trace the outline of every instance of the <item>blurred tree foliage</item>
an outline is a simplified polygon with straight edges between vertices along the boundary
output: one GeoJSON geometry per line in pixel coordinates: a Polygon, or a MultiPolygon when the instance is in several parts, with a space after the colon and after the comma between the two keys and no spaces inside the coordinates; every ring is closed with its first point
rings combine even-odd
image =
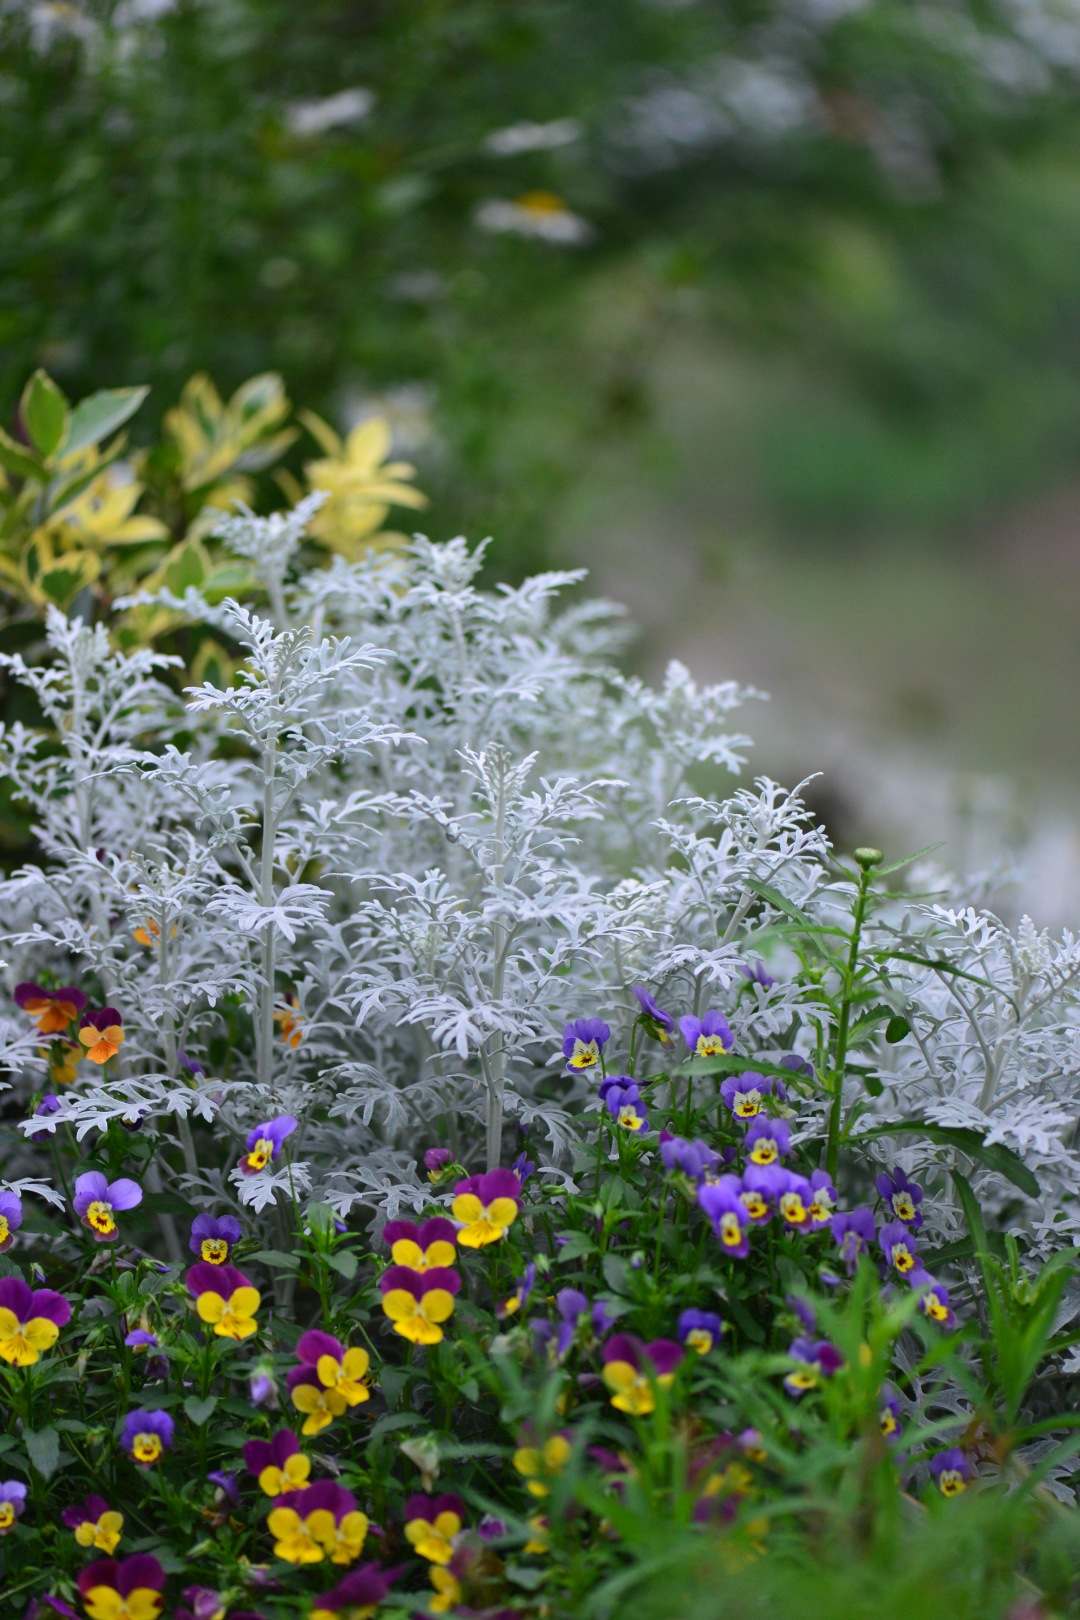
{"type": "MultiPolygon", "coordinates": [[[[208,372],[225,398],[254,373],[281,372],[293,397],[343,427],[381,401],[395,427],[394,454],[419,455],[424,483],[438,498],[438,530],[496,531],[498,566],[517,573],[540,560],[554,497],[611,436],[647,422],[650,356],[677,324],[695,323],[824,358],[840,380],[831,412],[778,426],[777,479],[782,498],[829,516],[876,479],[934,500],[943,457],[972,492],[1080,443],[1080,268],[1080,182],[1070,171],[1080,19],[1057,0],[936,0],[373,0],[83,0],[82,5],[9,0],[0,9],[0,396],[14,407],[27,376],[42,365],[73,400],[103,386],[151,385],[133,435],[145,441],[193,372],[208,372]]],[[[298,473],[309,439],[286,458],[298,473]]]]}

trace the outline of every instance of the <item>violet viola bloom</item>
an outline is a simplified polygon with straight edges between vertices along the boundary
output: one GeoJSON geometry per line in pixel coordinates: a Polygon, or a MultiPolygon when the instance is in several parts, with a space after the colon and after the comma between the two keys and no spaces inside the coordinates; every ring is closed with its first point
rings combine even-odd
{"type": "Polygon", "coordinates": [[[239,1219],[230,1215],[215,1217],[203,1212],[194,1218],[189,1239],[189,1250],[205,1262],[214,1265],[222,1265],[227,1262],[232,1249],[241,1240],[242,1228],[239,1219]]]}
{"type": "Polygon", "coordinates": [[[797,1318],[807,1334],[813,1334],[816,1329],[816,1314],[809,1302],[794,1295],[787,1295],[784,1302],[797,1318]]]}
{"type": "Polygon", "coordinates": [[[923,1226],[923,1216],[918,1207],[921,1203],[924,1195],[922,1186],[908,1178],[900,1167],[895,1167],[891,1173],[883,1172],[877,1176],[875,1183],[878,1193],[888,1205],[893,1219],[905,1223],[913,1233],[923,1226]]]}
{"type": "Polygon", "coordinates": [[[10,1191],[0,1191],[0,1254],[10,1249],[14,1241],[14,1234],[22,1224],[23,1218],[22,1202],[18,1195],[10,1191]]]}
{"type": "Polygon", "coordinates": [[[374,1614],[375,1609],[387,1596],[393,1582],[402,1572],[404,1565],[385,1570],[381,1569],[377,1563],[370,1562],[353,1569],[333,1590],[315,1596],[311,1613],[314,1620],[326,1620],[330,1617],[374,1614]]]}
{"type": "Polygon", "coordinates": [[[128,1178],[120,1178],[110,1184],[102,1172],[92,1171],[79,1176],[75,1181],[73,1207],[84,1225],[93,1232],[96,1241],[113,1241],[119,1233],[114,1213],[130,1210],[141,1203],[143,1194],[139,1184],[128,1178]]]}
{"type": "Polygon", "coordinates": [[[941,1494],[947,1497],[955,1496],[966,1490],[968,1481],[973,1477],[974,1471],[970,1463],[961,1449],[954,1446],[938,1454],[930,1461],[930,1472],[941,1494]]]}
{"type": "Polygon", "coordinates": [[[750,1162],[762,1167],[776,1164],[790,1152],[791,1129],[786,1120],[759,1116],[750,1124],[746,1137],[746,1150],[750,1162]]]}
{"type": "Polygon", "coordinates": [[[567,1060],[567,1068],[582,1070],[596,1066],[600,1061],[603,1048],[610,1037],[610,1026],[600,1018],[587,1018],[572,1021],[565,1026],[562,1045],[563,1054],[567,1060]]]}
{"type": "Polygon", "coordinates": [[[16,1005],[36,1021],[39,1033],[43,1035],[63,1033],[87,1005],[87,995],[76,987],[70,986],[49,990],[29,981],[15,985],[13,996],[16,1005]]]}
{"type": "Polygon", "coordinates": [[[531,1294],[534,1287],[537,1267],[533,1261],[526,1266],[524,1274],[515,1280],[513,1292],[507,1299],[496,1307],[496,1316],[501,1320],[521,1311],[531,1294]]]}
{"type": "Polygon", "coordinates": [[[17,1519],[24,1512],[27,1487],[24,1483],[12,1480],[0,1481],[0,1536],[5,1535],[13,1529],[17,1519]]]}
{"type": "Polygon", "coordinates": [[[749,1252],[748,1230],[751,1220],[741,1199],[742,1183],[737,1175],[724,1175],[715,1182],[705,1184],[698,1190],[698,1204],[711,1223],[725,1253],[738,1258],[745,1258],[749,1252]]]}
{"type": "Polygon", "coordinates": [[[158,1347],[159,1341],[156,1335],[150,1330],[138,1328],[127,1333],[123,1341],[125,1346],[138,1350],[148,1350],[158,1347]]]}
{"type": "Polygon", "coordinates": [[[882,1436],[888,1441],[895,1441],[900,1433],[902,1412],[899,1400],[894,1396],[884,1396],[879,1412],[879,1425],[882,1436]]]}
{"type": "Polygon", "coordinates": [[[777,1210],[780,1197],[788,1189],[789,1175],[782,1167],[775,1165],[763,1166],[750,1162],[743,1175],[740,1199],[751,1222],[758,1226],[767,1224],[777,1210]]]}
{"type": "Polygon", "coordinates": [[[435,1216],[419,1224],[405,1220],[389,1221],[383,1230],[382,1239],[389,1247],[394,1265],[405,1266],[420,1274],[432,1268],[453,1267],[457,1258],[457,1226],[446,1216],[435,1216]]]}
{"type": "Polygon", "coordinates": [[[245,1146],[246,1150],[239,1162],[239,1167],[245,1176],[255,1175],[267,1168],[280,1152],[284,1140],[296,1129],[298,1122],[294,1116],[283,1115],[257,1125],[247,1136],[245,1146]]]}
{"type": "Polygon", "coordinates": [[[888,1267],[906,1279],[921,1269],[914,1241],[910,1229],[902,1222],[896,1221],[882,1226],[878,1234],[878,1243],[888,1267]]]}
{"type": "Polygon", "coordinates": [[[837,1191],[826,1170],[818,1169],[812,1172],[809,1179],[812,1193],[812,1201],[810,1205],[811,1220],[810,1231],[818,1231],[828,1225],[836,1210],[838,1198],[837,1191]]]}
{"type": "Polygon", "coordinates": [[[835,1215],[831,1218],[830,1225],[832,1235],[840,1250],[840,1256],[849,1276],[854,1274],[859,1257],[867,1252],[871,1244],[875,1241],[876,1229],[875,1217],[871,1209],[864,1205],[853,1210],[835,1215]]]}
{"type": "Polygon", "coordinates": [[[526,1151],[522,1151],[514,1161],[510,1167],[513,1173],[517,1175],[522,1186],[536,1170],[536,1163],[529,1159],[526,1151]]]}
{"type": "Polygon", "coordinates": [[[680,1313],[677,1326],[677,1337],[679,1342],[701,1355],[708,1354],[719,1341],[723,1326],[721,1318],[715,1313],[689,1308],[680,1313]]]}
{"type": "Polygon", "coordinates": [[[673,1039],[675,1024],[672,1016],[660,1008],[652,994],[644,986],[636,985],[630,988],[641,1009],[640,1020],[647,1032],[662,1045],[669,1046],[674,1044],[673,1039]]]}
{"type": "Polygon", "coordinates": [[[752,964],[740,964],[739,972],[751,983],[766,989],[773,987],[777,981],[765,968],[763,963],[760,959],[752,964]]]}
{"type": "Polygon", "coordinates": [[[172,1443],[174,1431],[174,1420],[166,1411],[158,1409],[137,1409],[126,1415],[119,1442],[138,1466],[145,1468],[153,1466],[172,1443]]]}
{"type": "Polygon", "coordinates": [[[782,1055],[778,1061],[778,1066],[790,1071],[793,1076],[804,1076],[812,1080],[815,1075],[814,1067],[808,1059],[793,1052],[789,1052],[782,1055]]]}
{"type": "Polygon", "coordinates": [[[794,1340],[788,1352],[789,1356],[801,1364],[783,1379],[784,1386],[789,1394],[798,1397],[819,1386],[823,1378],[831,1377],[843,1364],[843,1358],[835,1346],[825,1340],[815,1341],[808,1337],[799,1337],[794,1340]]]}
{"type": "Polygon", "coordinates": [[[809,1230],[812,1224],[811,1207],[813,1203],[813,1193],[810,1183],[806,1178],[786,1171],[786,1185],[777,1198],[778,1215],[786,1228],[802,1231],[809,1230]]]}
{"type": "Polygon", "coordinates": [[[206,1074],[205,1066],[201,1062],[183,1050],[178,1050],[176,1055],[180,1066],[191,1075],[205,1078],[206,1074]]]}
{"type": "Polygon", "coordinates": [[[423,1161],[430,1181],[437,1182],[453,1161],[453,1154],[451,1149],[446,1147],[436,1147],[426,1150],[423,1161]]]}
{"type": "Polygon", "coordinates": [[[725,1055],[732,1050],[734,1043],[730,1028],[724,1016],[715,1010],[708,1010],[701,1019],[691,1016],[680,1018],[680,1030],[692,1056],[706,1058],[725,1055]]]}
{"type": "Polygon", "coordinates": [[[722,1084],[720,1090],[721,1098],[737,1119],[744,1122],[758,1117],[763,1111],[765,1097],[775,1095],[781,1100],[787,1099],[783,1085],[771,1078],[751,1069],[738,1076],[729,1076],[722,1084]]]}
{"type": "Polygon", "coordinates": [[[632,1134],[641,1134],[649,1129],[647,1111],[638,1087],[628,1076],[618,1076],[605,1081],[601,1088],[601,1099],[618,1126],[632,1134]]]}
{"type": "Polygon", "coordinates": [[[666,1170],[670,1172],[678,1172],[696,1182],[718,1168],[721,1161],[719,1154],[712,1149],[699,1137],[691,1142],[664,1131],[660,1137],[660,1156],[666,1170]]]}
{"type": "Polygon", "coordinates": [[[139,1554],[118,1561],[110,1558],[95,1561],[82,1570],[76,1580],[89,1615],[132,1616],[155,1616],[160,1613],[166,1576],[161,1564],[153,1555],[139,1554]]]}
{"type": "Polygon", "coordinates": [[[70,1303],[60,1293],[47,1289],[31,1290],[27,1283],[17,1276],[0,1279],[0,1359],[13,1366],[31,1366],[39,1360],[40,1355],[54,1345],[61,1329],[71,1320],[70,1303]]]}
{"type": "MultiPolygon", "coordinates": [[[[42,1098],[35,1110],[34,1117],[46,1118],[60,1111],[61,1107],[61,1102],[55,1094],[47,1093],[42,1098]]],[[[28,1140],[35,1143],[44,1141],[56,1133],[52,1127],[33,1131],[27,1133],[28,1140]]]]}
{"type": "Polygon", "coordinates": [[[950,1331],[956,1324],[956,1318],[950,1304],[950,1296],[947,1288],[920,1268],[909,1276],[908,1280],[912,1287],[919,1292],[919,1305],[924,1315],[950,1331]]]}
{"type": "Polygon", "coordinates": [[[214,1485],[217,1492],[221,1492],[221,1501],[239,1505],[240,1497],[237,1469],[228,1470],[213,1470],[208,1472],[207,1477],[208,1483],[214,1485]]]}

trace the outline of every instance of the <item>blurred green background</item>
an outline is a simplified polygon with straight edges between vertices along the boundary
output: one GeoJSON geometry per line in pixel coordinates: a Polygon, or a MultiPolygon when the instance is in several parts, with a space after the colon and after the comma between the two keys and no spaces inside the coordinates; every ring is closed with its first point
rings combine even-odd
{"type": "Polygon", "coordinates": [[[433,536],[494,534],[493,572],[584,562],[643,626],[632,657],[651,674],[676,655],[704,678],[739,676],[774,694],[746,723],[760,739],[755,766],[786,777],[823,769],[812,791],[839,839],[947,840],[941,860],[965,869],[1017,852],[1028,870],[1015,898],[1048,923],[1080,914],[1078,635],[1080,460],[1080,13],[1074,0],[449,0],[32,0],[0,6],[0,413],[10,432],[26,375],[44,365],[73,399],[100,386],[152,385],[132,435],[146,442],[195,370],[230,391],[255,372],[279,370],[293,399],[343,428],[381,409],[433,502],[422,523],[433,536]]]}

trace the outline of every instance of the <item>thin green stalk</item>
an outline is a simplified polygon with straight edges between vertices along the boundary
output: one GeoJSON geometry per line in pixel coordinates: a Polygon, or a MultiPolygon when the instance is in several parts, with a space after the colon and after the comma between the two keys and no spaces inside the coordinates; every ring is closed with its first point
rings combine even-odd
{"type": "Polygon", "coordinates": [[[847,1050],[861,935],[868,905],[872,870],[883,859],[879,851],[867,849],[855,850],[855,858],[861,868],[849,951],[843,974],[843,990],[832,1079],[832,1100],[829,1117],[825,1168],[833,1181],[837,1171],[847,1050]]]}

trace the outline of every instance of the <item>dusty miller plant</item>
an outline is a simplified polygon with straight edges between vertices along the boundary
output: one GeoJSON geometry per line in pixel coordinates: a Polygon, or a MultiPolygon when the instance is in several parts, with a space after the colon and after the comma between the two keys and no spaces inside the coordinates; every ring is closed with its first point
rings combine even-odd
{"type": "Polygon", "coordinates": [[[389,1213],[426,1200],[418,1150],[442,1138],[464,1162],[502,1163],[526,1135],[550,1176],[573,1178],[579,1115],[595,1106],[595,1082],[566,1072],[559,1043],[566,1019],[596,1013],[629,1028],[632,984],[644,982],[678,1010],[725,1008],[740,1052],[785,1046],[811,1057],[820,1086],[799,1119],[835,1159],[851,1135],[866,1135],[882,1164],[899,1162],[933,1182],[932,1237],[950,1242],[962,1224],[950,1173],[962,1170],[989,1211],[1043,1248],[1075,1242],[1079,1161],[1075,1149],[1078,945],[1005,924],[919,868],[908,889],[889,892],[835,857],[799,795],[764,779],[723,796],[724,776],[742,769],[749,739],[730,730],[732,713],[750,694],[731,683],[701,689],[673,662],[659,691],[619,671],[623,621],[611,604],[562,598],[582,576],[557,572],[488,591],[477,584],[483,549],[417,539],[407,556],[302,573],[295,557],[318,497],[287,517],[223,517],[217,537],[252,564],[266,595],[264,610],[161,592],[152,600],[224,635],[243,655],[235,685],[174,692],[167,658],[115,651],[105,630],[49,613],[49,660],[35,668],[6,655],[4,668],[36,698],[42,726],[10,725],[0,736],[0,774],[33,817],[40,857],[0,885],[7,984],[52,973],[122,1010],[127,1038],[116,1063],[63,1092],[47,1120],[25,1118],[44,1083],[46,1059],[13,1010],[0,1018],[9,1100],[3,1128],[7,1184],[26,1182],[25,1132],[71,1125],[82,1140],[117,1120],[142,1124],[159,1189],[197,1200],[240,1201],[280,1222],[288,1200],[321,1199],[343,1214],[359,1203],[389,1213]],[[251,1125],[281,1111],[301,1120],[287,1157],[249,1179],[230,1168],[251,1125]],[[986,1149],[1005,1147],[1039,1183],[1035,1198],[986,1149]],[[776,983],[749,982],[741,969],[764,955],[776,983]]]}

